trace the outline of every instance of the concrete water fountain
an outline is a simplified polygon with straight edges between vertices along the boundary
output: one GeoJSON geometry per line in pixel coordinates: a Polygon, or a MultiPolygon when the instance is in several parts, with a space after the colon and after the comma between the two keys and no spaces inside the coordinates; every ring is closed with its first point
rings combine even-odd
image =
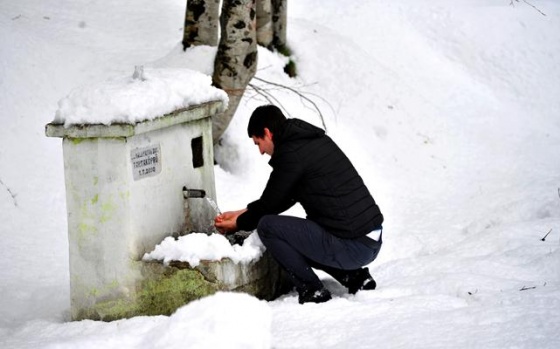
{"type": "MultiPolygon", "coordinates": [[[[161,116],[102,123],[95,118],[72,124],[71,110],[66,119],[57,115],[54,121],[46,126],[46,136],[62,138],[67,201],[70,275],[71,310],[72,320],[89,319],[111,320],[141,315],[170,314],[185,303],[219,291],[243,291],[264,299],[273,299],[286,287],[277,264],[265,253],[256,260],[237,264],[229,258],[202,261],[196,266],[180,260],[165,263],[160,260],[143,261],[142,258],[166,238],[197,232],[212,233],[214,217],[217,213],[211,128],[211,117],[222,110],[227,101],[217,97],[214,88],[205,85],[194,88],[211,91],[202,103],[191,103],[161,116]]],[[[113,103],[133,104],[134,93],[130,93],[130,88],[145,89],[137,96],[145,104],[151,89],[145,85],[155,80],[160,88],[162,78],[177,75],[144,70],[141,80],[124,79],[121,88],[125,97],[115,99],[115,82],[111,82],[107,88],[113,103]]],[[[73,92],[74,99],[65,104],[91,104],[92,95],[103,96],[104,85],[96,85],[92,91],[73,92]]],[[[99,105],[107,103],[102,97],[99,105]]],[[[96,114],[95,105],[90,112],[96,114]]]]}

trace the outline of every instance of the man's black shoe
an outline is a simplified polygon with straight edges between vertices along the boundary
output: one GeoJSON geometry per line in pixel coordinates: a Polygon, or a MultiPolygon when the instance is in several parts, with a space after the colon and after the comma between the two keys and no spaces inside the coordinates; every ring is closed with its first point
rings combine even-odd
{"type": "Polygon", "coordinates": [[[306,289],[300,292],[299,293],[299,298],[298,300],[300,304],[309,303],[309,302],[316,303],[321,303],[329,301],[332,297],[330,292],[327,288],[322,288],[317,290],[315,289],[306,289]]]}
{"type": "Polygon", "coordinates": [[[343,284],[347,287],[350,294],[356,294],[360,290],[374,290],[376,287],[376,282],[370,274],[368,268],[363,268],[353,271],[349,272],[348,276],[343,284]]]}

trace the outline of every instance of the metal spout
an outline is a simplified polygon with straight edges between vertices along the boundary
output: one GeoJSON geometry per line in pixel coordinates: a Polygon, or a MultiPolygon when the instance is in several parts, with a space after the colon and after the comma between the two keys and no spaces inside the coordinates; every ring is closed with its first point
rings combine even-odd
{"type": "Polygon", "coordinates": [[[203,198],[207,195],[206,194],[205,190],[201,189],[187,189],[185,185],[183,188],[183,195],[185,199],[194,198],[203,198]]]}

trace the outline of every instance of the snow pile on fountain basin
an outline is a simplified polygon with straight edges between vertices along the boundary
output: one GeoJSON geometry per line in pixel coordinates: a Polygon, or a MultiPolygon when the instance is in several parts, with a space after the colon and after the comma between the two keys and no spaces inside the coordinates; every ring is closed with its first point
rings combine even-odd
{"type": "Polygon", "coordinates": [[[235,263],[248,263],[260,259],[265,249],[257,234],[253,233],[245,239],[243,245],[232,245],[223,235],[217,234],[192,233],[176,239],[172,237],[165,238],[152,252],[146,253],[143,257],[143,261],[163,261],[164,265],[168,265],[172,261],[177,261],[186,262],[193,267],[198,266],[201,260],[216,261],[226,258],[230,259],[235,263]]]}

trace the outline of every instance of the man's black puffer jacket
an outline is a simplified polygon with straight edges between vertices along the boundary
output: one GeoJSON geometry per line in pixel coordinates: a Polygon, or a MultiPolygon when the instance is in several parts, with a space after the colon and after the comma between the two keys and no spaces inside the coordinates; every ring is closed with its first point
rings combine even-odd
{"type": "Polygon", "coordinates": [[[306,212],[307,218],[317,223],[336,236],[343,238],[356,238],[364,235],[381,226],[383,217],[376,203],[348,158],[323,130],[299,119],[288,119],[277,133],[273,135],[274,151],[269,163],[273,169],[265,189],[260,199],[249,204],[246,212],[237,218],[238,229],[249,231],[255,229],[261,217],[267,214],[279,214],[299,202],[306,212]]]}

